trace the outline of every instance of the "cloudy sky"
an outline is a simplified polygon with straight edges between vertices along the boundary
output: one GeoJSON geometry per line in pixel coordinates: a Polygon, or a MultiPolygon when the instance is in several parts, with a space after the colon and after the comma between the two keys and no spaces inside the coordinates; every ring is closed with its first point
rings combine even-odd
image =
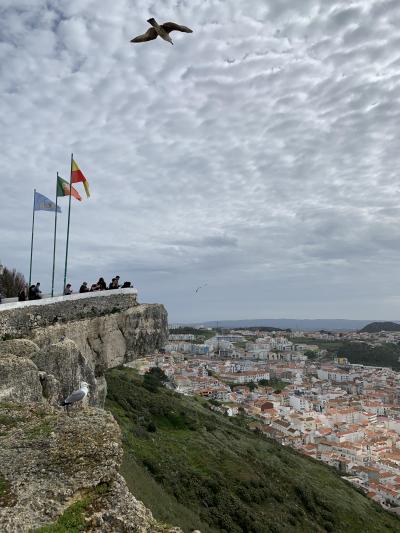
{"type": "MultiPolygon", "coordinates": [[[[1,149],[0,260],[28,275],[33,188],[54,199],[56,171],[68,179],[71,151],[91,184],[92,198],[72,204],[69,279],[77,289],[80,283],[118,274],[138,286],[141,301],[165,303],[172,321],[273,317],[399,319],[400,207],[399,169],[400,165],[400,2],[396,0],[159,0],[2,0],[0,6],[0,135],[1,149]],[[174,46],[160,40],[134,45],[128,40],[147,29],[149,16],[191,26],[194,34],[172,34],[174,46]],[[195,287],[207,283],[196,295],[195,287]]],[[[33,278],[50,288],[53,227],[53,214],[37,212],[33,278]]],[[[67,209],[60,216],[57,262],[57,290],[62,288],[67,209]]]]}

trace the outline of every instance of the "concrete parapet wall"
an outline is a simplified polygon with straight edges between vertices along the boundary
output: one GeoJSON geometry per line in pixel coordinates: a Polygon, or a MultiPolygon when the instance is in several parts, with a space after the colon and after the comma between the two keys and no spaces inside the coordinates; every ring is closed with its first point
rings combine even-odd
{"type": "Polygon", "coordinates": [[[124,311],[137,305],[137,289],[118,289],[120,290],[105,291],[56,297],[24,302],[17,302],[0,305],[0,339],[28,337],[32,335],[33,330],[57,324],[97,317],[124,311]]]}

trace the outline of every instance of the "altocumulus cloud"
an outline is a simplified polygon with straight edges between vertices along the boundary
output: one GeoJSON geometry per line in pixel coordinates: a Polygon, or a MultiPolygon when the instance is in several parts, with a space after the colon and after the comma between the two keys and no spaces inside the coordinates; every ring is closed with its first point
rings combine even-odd
{"type": "MultiPolygon", "coordinates": [[[[54,196],[56,170],[68,178],[71,151],[91,182],[92,197],[81,204],[73,203],[69,277],[74,284],[117,273],[139,285],[142,300],[165,302],[172,320],[282,316],[372,318],[395,318],[399,304],[397,277],[400,239],[398,198],[400,99],[400,4],[394,1],[246,0],[237,3],[218,0],[113,1],[109,0],[3,0],[0,7],[0,92],[1,158],[0,260],[27,273],[32,193],[34,186],[44,194],[54,196]],[[176,35],[174,48],[159,39],[143,45],[129,45],[130,38],[146,29],[148,16],[189,25],[196,31],[191,35],[176,35]],[[206,281],[207,287],[195,296],[193,288],[206,281]]],[[[38,213],[34,276],[47,288],[50,281],[53,219],[50,214],[38,213]]],[[[57,288],[61,289],[66,207],[60,219],[57,264],[57,288]]]]}

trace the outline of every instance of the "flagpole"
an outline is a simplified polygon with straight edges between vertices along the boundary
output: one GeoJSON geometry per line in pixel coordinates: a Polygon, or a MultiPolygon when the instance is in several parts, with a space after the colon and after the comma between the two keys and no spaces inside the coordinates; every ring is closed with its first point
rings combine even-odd
{"type": "Polygon", "coordinates": [[[32,264],[33,252],[34,232],[35,212],[35,203],[36,189],[34,189],[33,202],[32,226],[31,242],[30,259],[29,280],[29,287],[31,286],[32,272],[32,264]]]}
{"type": "Polygon", "coordinates": [[[53,297],[54,293],[54,286],[55,268],[55,264],[56,244],[57,224],[58,202],[58,179],[59,175],[57,171],[56,184],[56,202],[55,213],[54,234],[53,256],[52,278],[51,291],[51,297],[53,297]]]}
{"type": "Polygon", "coordinates": [[[66,250],[65,263],[64,276],[64,280],[63,291],[66,285],[67,275],[67,268],[68,254],[69,242],[70,220],[71,203],[72,181],[72,172],[73,154],[71,154],[71,159],[70,178],[70,182],[69,199],[68,218],[67,231],[66,250]]]}

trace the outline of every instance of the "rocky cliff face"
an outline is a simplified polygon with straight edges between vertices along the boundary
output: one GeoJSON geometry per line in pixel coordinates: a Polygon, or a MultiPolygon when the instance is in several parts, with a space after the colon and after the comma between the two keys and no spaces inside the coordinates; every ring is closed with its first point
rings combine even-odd
{"type": "Polygon", "coordinates": [[[14,309],[0,310],[0,422],[0,532],[30,532],[49,524],[55,524],[53,531],[138,532],[177,531],[158,524],[147,509],[131,495],[118,471],[122,455],[119,428],[111,415],[102,409],[106,393],[104,370],[133,360],[162,346],[167,336],[167,314],[162,305],[139,305],[132,295],[107,294],[96,298],[72,300],[66,302],[24,306],[14,309]],[[90,393],[84,404],[76,407],[69,417],[59,406],[60,401],[79,386],[80,380],[90,383],[90,393]]]}
{"type": "Polygon", "coordinates": [[[162,346],[167,336],[167,314],[163,306],[156,304],[139,304],[129,295],[109,295],[90,298],[88,302],[82,299],[47,305],[25,307],[18,309],[0,311],[0,338],[5,339],[0,342],[0,401],[18,398],[24,400],[37,399],[38,388],[42,387],[42,395],[48,402],[54,405],[80,385],[80,380],[90,383],[90,405],[103,407],[106,393],[105,370],[133,360],[162,346]]]}
{"type": "Polygon", "coordinates": [[[118,471],[122,456],[119,428],[111,414],[100,409],[90,408],[75,413],[71,416],[45,404],[31,404],[3,403],[0,416],[0,531],[7,533],[39,531],[42,526],[54,524],[54,531],[129,532],[155,532],[178,531],[157,523],[145,506],[131,495],[118,471]]]}

